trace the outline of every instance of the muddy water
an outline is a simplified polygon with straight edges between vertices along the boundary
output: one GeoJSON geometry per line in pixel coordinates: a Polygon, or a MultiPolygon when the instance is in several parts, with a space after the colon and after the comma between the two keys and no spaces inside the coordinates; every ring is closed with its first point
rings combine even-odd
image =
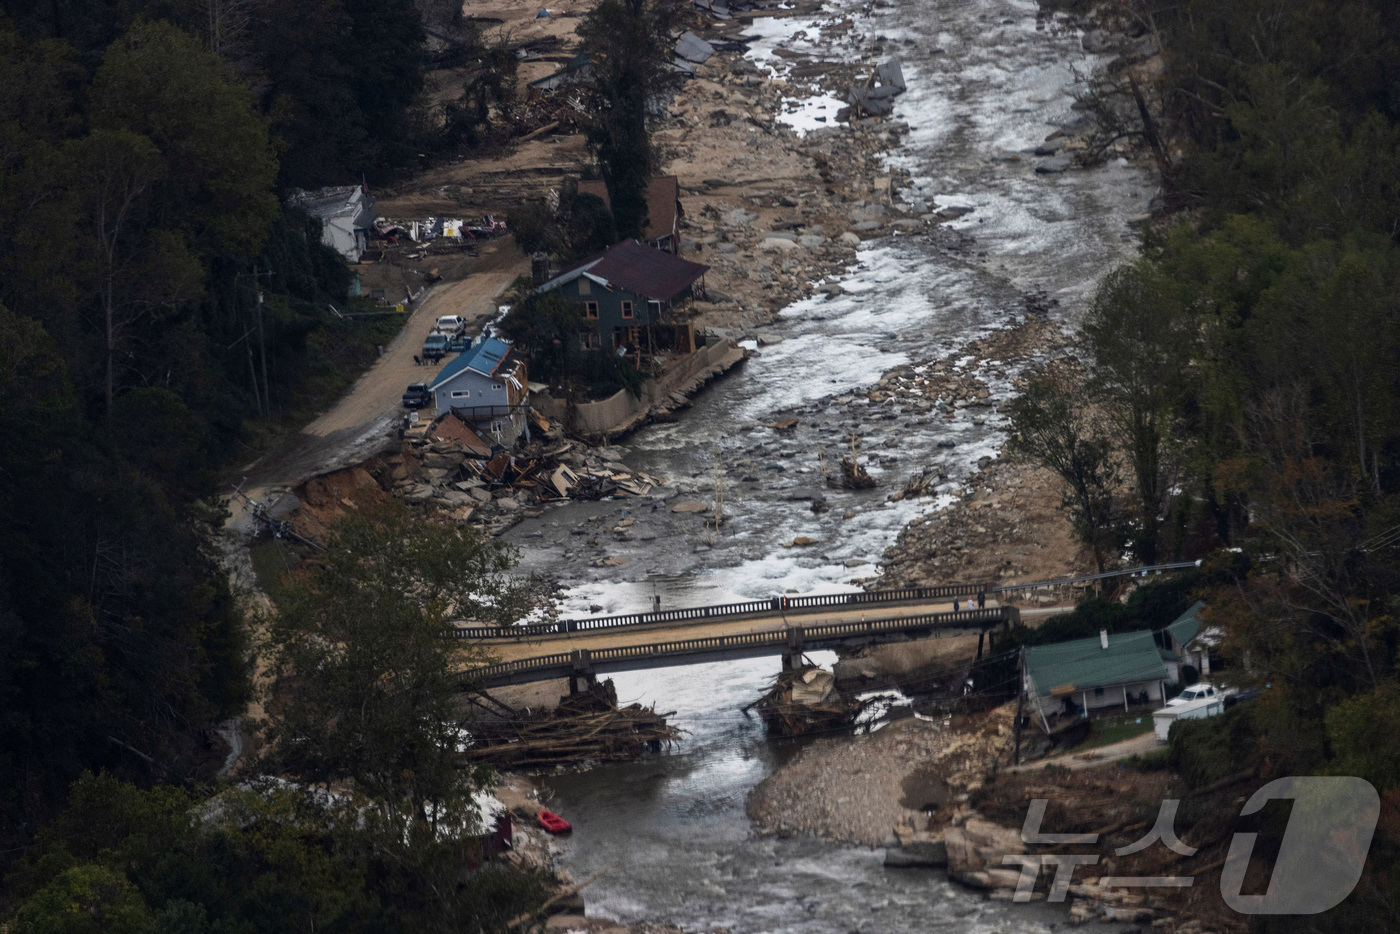
{"type": "MultiPolygon", "coordinates": [[[[901,57],[909,91],[898,100],[896,116],[914,129],[888,161],[914,177],[905,199],[976,208],[953,225],[975,243],[957,252],[924,235],[892,236],[865,244],[842,281],[847,294],[796,303],[773,329],[784,338],[707,392],[679,423],[648,428],[628,441],[627,465],[669,478],[669,489],[651,500],[568,505],[516,527],[510,538],[525,549],[527,568],[559,577],[567,587],[566,612],[635,612],[660,597],[663,607],[797,591],[852,589],[852,579],[874,575],[879,555],[903,525],[940,501],[889,503],[884,498],[912,472],[934,463],[949,477],[939,495],[957,495],[979,458],[996,453],[1003,423],[993,410],[964,410],[951,420],[872,406],[861,396],[889,368],[941,358],[1020,313],[1023,293],[1045,288],[1072,317],[1107,267],[1133,250],[1127,219],[1143,212],[1155,188],[1145,174],[1126,165],[1038,176],[1032,149],[1057,126],[1071,121],[1073,69],[1091,67],[1075,35],[1037,29],[1035,3],[984,0],[898,0],[877,11],[852,10],[857,30],[827,44],[816,20],[756,21],[755,60],[784,68],[773,46],[812,50],[824,58],[862,56],[883,36],[881,56],[901,57]],[[881,488],[861,493],[826,491],[816,452],[838,458],[855,430],[881,488]],[[695,515],[670,511],[678,500],[711,500],[718,470],[730,519],[716,535],[695,515]],[[801,418],[792,432],[741,429],[790,416],[801,418]],[[616,541],[606,530],[627,515],[635,519],[628,541],[616,541]],[[806,498],[825,493],[831,509],[816,515],[806,498]],[[784,547],[797,535],[818,540],[808,548],[784,547]],[[622,566],[599,568],[595,561],[628,557],[622,566]]],[[[623,863],[589,890],[590,912],[627,920],[650,919],[744,931],[1038,931],[1065,920],[1060,912],[989,902],[951,886],[937,873],[883,870],[880,853],[804,840],[756,839],[743,816],[743,798],[792,748],[764,740],[760,726],[737,712],[777,669],[773,659],[617,675],[619,698],[656,701],[691,732],[676,753],[552,781],[559,809],[578,827],[563,860],[580,878],[616,858],[623,863]]],[[[1002,399],[1015,372],[998,362],[963,360],[1002,399]]],[[[797,127],[814,126],[820,102],[787,118],[797,127]]],[[[834,4],[827,20],[848,12],[834,4]]]]}

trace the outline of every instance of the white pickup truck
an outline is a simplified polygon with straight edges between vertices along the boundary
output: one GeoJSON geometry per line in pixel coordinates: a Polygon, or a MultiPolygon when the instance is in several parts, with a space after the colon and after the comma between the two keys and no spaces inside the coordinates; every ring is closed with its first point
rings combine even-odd
{"type": "Polygon", "coordinates": [[[1162,708],[1153,713],[1154,731],[1158,741],[1166,743],[1172,723],[1179,719],[1203,718],[1218,715],[1224,711],[1226,697],[1235,692],[1202,682],[1185,688],[1178,696],[1172,699],[1162,708]]]}

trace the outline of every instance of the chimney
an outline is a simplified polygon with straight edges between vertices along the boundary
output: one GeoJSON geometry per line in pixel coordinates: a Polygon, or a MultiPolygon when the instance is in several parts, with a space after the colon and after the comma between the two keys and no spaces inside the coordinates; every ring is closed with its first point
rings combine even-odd
{"type": "Polygon", "coordinates": [[[1101,649],[1108,649],[1108,634],[1106,629],[1101,629],[1099,635],[1100,637],[1101,649]]]}
{"type": "Polygon", "coordinates": [[[531,255],[531,273],[533,281],[537,284],[542,284],[549,279],[549,264],[548,255],[542,251],[531,255]]]}

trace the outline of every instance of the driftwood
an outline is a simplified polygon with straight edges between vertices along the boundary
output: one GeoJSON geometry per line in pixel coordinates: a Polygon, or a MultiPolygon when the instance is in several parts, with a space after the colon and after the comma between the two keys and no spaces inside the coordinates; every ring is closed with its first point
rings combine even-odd
{"type": "Polygon", "coordinates": [[[578,694],[563,697],[554,710],[479,721],[472,726],[474,741],[471,758],[500,768],[519,769],[539,769],[588,760],[609,761],[630,760],[649,752],[657,752],[680,737],[680,730],[666,723],[671,713],[660,713],[636,703],[619,709],[610,679],[578,694]]]}
{"type": "Polygon", "coordinates": [[[856,436],[852,435],[851,442],[851,457],[842,457],[840,464],[840,475],[836,477],[827,477],[828,486],[853,490],[861,490],[874,488],[876,483],[859,461],[856,436]]]}

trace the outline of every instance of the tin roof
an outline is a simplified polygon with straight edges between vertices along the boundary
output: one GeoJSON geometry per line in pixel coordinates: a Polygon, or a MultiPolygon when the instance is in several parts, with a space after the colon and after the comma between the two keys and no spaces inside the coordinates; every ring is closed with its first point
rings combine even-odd
{"type": "Polygon", "coordinates": [[[682,293],[708,270],[708,266],[681,259],[669,253],[628,240],[613,246],[603,253],[569,269],[538,287],[536,293],[544,293],[584,275],[603,286],[621,288],[657,301],[670,301],[682,293]]]}
{"type": "Polygon", "coordinates": [[[429,386],[429,391],[434,391],[447,382],[469,369],[484,376],[493,376],[512,347],[509,343],[493,338],[488,338],[473,346],[447,363],[429,386]]]}
{"type": "Polygon", "coordinates": [[[1198,601],[1165,628],[1171,635],[1175,646],[1185,647],[1198,633],[1201,625],[1198,613],[1206,606],[1205,601],[1198,601]]]}
{"type": "Polygon", "coordinates": [[[1047,695],[1055,688],[1072,686],[1075,691],[1145,681],[1166,680],[1168,675],[1152,632],[1144,631],[1108,635],[1108,648],[1103,647],[1099,637],[1025,648],[1025,665],[1037,695],[1047,695]]]}

